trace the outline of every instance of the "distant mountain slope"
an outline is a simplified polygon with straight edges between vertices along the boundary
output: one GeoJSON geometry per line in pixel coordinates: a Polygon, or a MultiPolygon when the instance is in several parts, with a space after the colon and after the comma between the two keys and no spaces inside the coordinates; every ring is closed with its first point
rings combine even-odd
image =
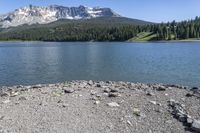
{"type": "Polygon", "coordinates": [[[74,20],[68,20],[64,19],[60,20],[47,24],[22,25],[17,27],[4,28],[0,33],[0,40],[25,40],[56,41],[124,41],[129,39],[136,35],[140,30],[139,31],[140,26],[138,25],[147,25],[152,24],[152,23],[135,19],[126,18],[122,17],[99,17],[97,18],[88,19],[74,20]]]}
{"type": "Polygon", "coordinates": [[[100,17],[120,17],[120,15],[116,13],[111,9],[110,8],[92,7],[94,8],[84,6],[74,7],[67,7],[55,5],[47,6],[49,7],[44,7],[34,6],[30,5],[22,8],[17,9],[14,11],[0,16],[0,26],[1,24],[3,28],[13,27],[25,24],[31,25],[32,24],[45,24],[49,23],[62,19],[71,19],[73,20],[88,19],[100,17]]]}
{"type": "Polygon", "coordinates": [[[96,18],[88,19],[75,20],[65,19],[61,19],[57,21],[46,24],[31,24],[33,25],[24,24],[16,27],[0,28],[4,30],[2,31],[12,31],[22,29],[27,29],[43,27],[52,27],[61,25],[72,24],[72,23],[77,24],[86,23],[99,24],[104,25],[102,24],[111,25],[123,24],[136,25],[144,25],[153,24],[152,22],[142,21],[143,20],[134,19],[123,17],[100,17],[96,18]]]}

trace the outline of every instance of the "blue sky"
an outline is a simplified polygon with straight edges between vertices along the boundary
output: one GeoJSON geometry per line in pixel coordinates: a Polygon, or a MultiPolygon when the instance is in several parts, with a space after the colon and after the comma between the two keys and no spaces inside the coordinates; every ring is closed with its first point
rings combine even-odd
{"type": "Polygon", "coordinates": [[[178,21],[183,20],[194,18],[196,16],[200,16],[200,0],[0,0],[0,14],[2,14],[13,10],[17,8],[25,6],[30,4],[35,5],[41,6],[45,6],[53,4],[68,6],[77,6],[81,5],[92,6],[96,6],[109,7],[116,11],[118,13],[122,15],[127,17],[140,19],[155,22],[165,22],[174,20],[178,21]]]}

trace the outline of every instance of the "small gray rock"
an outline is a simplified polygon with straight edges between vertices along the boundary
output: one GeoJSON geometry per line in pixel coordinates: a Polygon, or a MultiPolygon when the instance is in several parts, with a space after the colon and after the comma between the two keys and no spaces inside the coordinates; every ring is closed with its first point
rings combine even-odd
{"type": "Polygon", "coordinates": [[[19,85],[15,88],[23,88],[23,86],[21,85],[19,85]]]}
{"type": "Polygon", "coordinates": [[[0,116],[0,120],[3,120],[5,116],[0,116]]]}
{"type": "Polygon", "coordinates": [[[22,96],[22,97],[19,98],[20,101],[23,101],[28,100],[26,98],[22,96]]]}
{"type": "Polygon", "coordinates": [[[104,91],[104,92],[109,93],[111,90],[109,88],[105,88],[104,91]]]}
{"type": "Polygon", "coordinates": [[[93,81],[91,79],[88,83],[90,86],[93,85],[93,81]]]}
{"type": "Polygon", "coordinates": [[[199,88],[197,87],[192,87],[191,89],[192,91],[197,90],[199,90],[199,88]]]}
{"type": "Polygon", "coordinates": [[[1,102],[4,104],[6,104],[11,102],[9,99],[1,102]]]}
{"type": "Polygon", "coordinates": [[[64,103],[62,102],[64,101],[60,100],[56,103],[64,103]]]}
{"type": "Polygon", "coordinates": [[[180,115],[178,118],[179,121],[182,122],[187,122],[187,119],[185,115],[180,115]]]}
{"type": "Polygon", "coordinates": [[[109,93],[108,97],[120,97],[121,95],[121,94],[114,92],[116,93],[109,93]]]}
{"type": "Polygon", "coordinates": [[[160,91],[166,91],[166,87],[162,86],[160,86],[155,90],[160,91]]]}
{"type": "Polygon", "coordinates": [[[102,96],[101,94],[96,94],[95,96],[99,98],[103,97],[102,96]]]}
{"type": "Polygon", "coordinates": [[[96,95],[97,93],[98,92],[91,90],[93,91],[90,91],[91,96],[92,95],[96,95]]]}
{"type": "Polygon", "coordinates": [[[110,92],[119,92],[119,90],[117,89],[111,89],[110,92]]]}
{"type": "Polygon", "coordinates": [[[106,81],[107,84],[110,84],[112,82],[110,81],[106,81]]]}
{"type": "Polygon", "coordinates": [[[10,96],[6,93],[1,93],[0,96],[3,97],[7,97],[10,96]]]}
{"type": "Polygon", "coordinates": [[[38,88],[42,88],[42,86],[43,85],[40,84],[32,86],[32,88],[37,89],[38,88]]]}
{"type": "Polygon", "coordinates": [[[172,124],[173,121],[172,120],[169,120],[165,121],[165,123],[172,124]]]}
{"type": "Polygon", "coordinates": [[[91,97],[90,100],[95,100],[95,101],[100,99],[97,97],[91,97]]]}
{"type": "Polygon", "coordinates": [[[133,110],[133,114],[137,116],[141,116],[141,112],[139,108],[134,108],[133,110]]]}
{"type": "Polygon", "coordinates": [[[193,123],[193,119],[191,118],[187,118],[187,123],[191,125],[193,123]]]}
{"type": "Polygon", "coordinates": [[[100,88],[102,86],[99,84],[95,84],[97,85],[95,86],[100,88]]]}
{"type": "Polygon", "coordinates": [[[189,97],[191,97],[195,95],[191,93],[188,93],[184,96],[189,97]]]}
{"type": "Polygon", "coordinates": [[[153,93],[149,91],[149,92],[146,93],[147,96],[154,96],[154,93],[153,93]]]}

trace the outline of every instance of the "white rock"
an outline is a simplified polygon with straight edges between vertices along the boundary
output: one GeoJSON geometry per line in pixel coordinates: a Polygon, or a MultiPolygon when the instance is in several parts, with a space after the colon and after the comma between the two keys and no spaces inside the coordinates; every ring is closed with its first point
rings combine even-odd
{"type": "Polygon", "coordinates": [[[11,102],[9,99],[2,102],[2,103],[6,104],[11,102]]]}
{"type": "Polygon", "coordinates": [[[15,97],[15,96],[19,95],[19,92],[11,92],[10,95],[11,97],[15,97]]]}
{"type": "Polygon", "coordinates": [[[111,107],[119,107],[120,105],[119,104],[115,102],[111,102],[111,103],[106,104],[111,107]]]}
{"type": "Polygon", "coordinates": [[[99,101],[95,101],[95,104],[99,104],[101,102],[99,101]]]}
{"type": "Polygon", "coordinates": [[[158,103],[155,101],[148,101],[151,103],[155,105],[158,103]]]}
{"type": "Polygon", "coordinates": [[[200,120],[194,120],[191,127],[194,131],[199,132],[200,132],[200,120]]]}
{"type": "Polygon", "coordinates": [[[132,124],[128,119],[127,123],[131,126],[132,126],[132,124]]]}

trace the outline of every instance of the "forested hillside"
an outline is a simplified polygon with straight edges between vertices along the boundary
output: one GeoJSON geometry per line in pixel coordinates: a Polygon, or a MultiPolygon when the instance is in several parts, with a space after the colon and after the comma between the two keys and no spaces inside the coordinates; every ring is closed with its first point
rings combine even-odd
{"type": "Polygon", "coordinates": [[[40,25],[39,24],[30,26],[26,25],[11,28],[5,29],[1,32],[0,33],[0,40],[29,40],[50,41],[123,41],[127,40],[133,36],[138,35],[136,34],[140,32],[141,26],[142,25],[152,24],[151,23],[134,19],[109,17],[107,18],[98,18],[86,20],[60,20],[56,22],[50,24],[40,25]]]}
{"type": "Polygon", "coordinates": [[[21,40],[36,41],[34,40],[41,41],[126,41],[133,37],[132,42],[139,35],[148,35],[148,37],[144,37],[149,41],[154,40],[152,41],[159,40],[179,40],[192,38],[194,39],[198,39],[200,35],[200,19],[198,16],[193,20],[178,22],[178,23],[174,21],[170,23],[166,23],[156,24],[138,20],[125,18],[109,18],[100,18],[85,20],[62,20],[49,24],[41,25],[37,24],[29,26],[30,25],[26,25],[10,28],[0,30],[0,40],[21,40]],[[149,34],[140,34],[142,33],[151,33],[149,34]]]}
{"type": "Polygon", "coordinates": [[[194,20],[184,21],[178,23],[174,21],[170,23],[164,24],[160,24],[156,25],[156,28],[152,31],[157,34],[158,41],[159,40],[171,40],[184,39],[195,38],[199,38],[200,36],[200,18],[198,17],[197,16],[194,20]]]}

